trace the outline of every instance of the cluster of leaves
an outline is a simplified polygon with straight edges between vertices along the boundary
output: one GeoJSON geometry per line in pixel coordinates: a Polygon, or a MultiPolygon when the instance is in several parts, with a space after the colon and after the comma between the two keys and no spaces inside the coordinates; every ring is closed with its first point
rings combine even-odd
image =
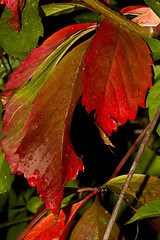
{"type": "MultiPolygon", "coordinates": [[[[112,135],[114,131],[119,133],[119,126],[126,124],[127,120],[134,121],[139,106],[144,108],[147,90],[151,88],[147,97],[146,106],[149,110],[149,118],[152,120],[159,105],[160,77],[159,61],[160,57],[160,41],[151,37],[159,37],[160,12],[157,0],[145,1],[151,8],[139,6],[123,8],[121,14],[138,15],[133,22],[115,12],[111,8],[119,8],[118,1],[111,1],[85,0],[84,2],[54,3],[47,5],[38,5],[38,0],[17,1],[12,5],[7,1],[0,1],[1,5],[0,31],[1,63],[0,73],[2,90],[1,97],[4,109],[0,144],[2,148],[0,155],[1,170],[0,183],[0,189],[2,196],[2,207],[8,201],[9,214],[7,220],[14,223],[22,218],[26,221],[34,217],[29,213],[35,213],[43,201],[48,212],[53,211],[29,232],[25,239],[66,239],[68,235],[72,239],[79,239],[80,234],[82,239],[102,239],[110,219],[110,213],[104,209],[105,204],[99,196],[105,191],[119,195],[127,177],[125,174],[114,178],[97,188],[93,188],[94,184],[86,189],[91,194],[79,196],[78,192],[82,191],[74,180],[78,174],[79,170],[84,171],[84,163],[75,150],[74,142],[71,138],[71,125],[76,105],[79,100],[93,119],[105,144],[113,146],[107,135],[112,135]],[[53,19],[63,15],[74,13],[74,21],[79,24],[74,24],[60,28],[37,48],[39,37],[46,33],[41,22],[40,16],[45,19],[52,16],[53,19]],[[9,167],[5,158],[9,163],[11,173],[23,174],[31,186],[36,186],[40,198],[32,196],[33,191],[29,190],[20,193],[19,199],[11,186],[13,179],[9,173],[9,167]],[[69,231],[73,224],[78,211],[82,216],[70,234],[69,231]],[[9,195],[2,195],[11,188],[9,195]],[[94,202],[90,198],[96,194],[94,202]],[[154,72],[152,88],[152,71],[154,72]],[[16,206],[13,207],[12,202],[16,202],[16,206]],[[66,191],[69,196],[64,198],[66,191]],[[90,206],[86,207],[88,199],[90,206]],[[83,214],[83,208],[88,208],[83,214]]],[[[131,223],[140,219],[149,218],[149,222],[158,232],[160,231],[159,214],[160,199],[159,195],[160,179],[160,172],[158,167],[160,159],[158,151],[160,138],[154,135],[151,148],[146,147],[127,191],[124,199],[136,214],[126,223],[131,223]]],[[[115,222],[109,239],[124,239],[121,228],[115,222]]],[[[15,228],[11,228],[7,235],[8,239],[14,239],[13,232],[15,228]]],[[[159,124],[156,132],[160,134],[159,124]]],[[[25,221],[21,229],[27,226],[25,221]]],[[[25,235],[30,227],[23,233],[25,235]]],[[[105,176],[106,181],[110,176],[105,176]]],[[[42,216],[42,211],[38,216],[42,216]]],[[[20,234],[17,229],[16,234],[20,234]]]]}

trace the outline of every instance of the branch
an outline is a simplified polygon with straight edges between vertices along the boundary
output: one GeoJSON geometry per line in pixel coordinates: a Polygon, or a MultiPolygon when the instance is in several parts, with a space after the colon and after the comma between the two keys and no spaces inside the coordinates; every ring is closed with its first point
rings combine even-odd
{"type": "Polygon", "coordinates": [[[144,138],[141,144],[137,154],[132,165],[130,170],[128,174],[128,176],[126,180],[119,196],[119,198],[116,205],[114,209],[104,236],[103,240],[108,240],[117,215],[122,202],[124,198],[124,196],[127,190],[133,175],[135,171],[141,156],[145,147],[152,132],[159,118],[160,114],[160,104],[156,112],[152,121],[149,125],[148,129],[144,138]]]}
{"type": "Polygon", "coordinates": [[[100,14],[103,18],[107,16],[117,22],[124,27],[132,31],[142,37],[157,37],[159,34],[158,30],[156,28],[150,27],[143,27],[135,23],[124,17],[117,12],[114,11],[102,3],[98,0],[84,0],[95,12],[99,12],[99,16],[100,14]]]}

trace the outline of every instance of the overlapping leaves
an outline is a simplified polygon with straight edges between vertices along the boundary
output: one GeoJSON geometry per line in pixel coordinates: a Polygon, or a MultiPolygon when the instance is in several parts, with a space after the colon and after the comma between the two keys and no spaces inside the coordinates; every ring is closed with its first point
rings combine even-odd
{"type": "Polygon", "coordinates": [[[54,37],[49,38],[42,46],[33,52],[11,76],[11,80],[6,86],[6,90],[3,95],[3,99],[11,98],[5,108],[6,111],[4,116],[2,133],[5,135],[1,142],[3,149],[9,161],[13,172],[17,170],[21,171],[32,185],[37,184],[37,189],[46,205],[47,209],[56,212],[62,200],[63,194],[63,187],[66,182],[76,177],[79,169],[83,170],[83,165],[80,159],[76,155],[70,140],[70,126],[72,114],[77,101],[83,93],[82,103],[85,105],[88,112],[95,110],[97,123],[106,133],[111,134],[112,130],[117,131],[117,122],[124,124],[128,119],[134,120],[139,105],[143,107],[147,88],[151,87],[151,69],[152,61],[149,50],[145,42],[135,34],[107,17],[101,24],[93,39],[90,39],[74,49],[57,64],[70,45],[74,43],[76,39],[95,29],[96,24],[89,24],[70,26],[54,37]],[[32,77],[31,82],[26,83],[32,77]],[[84,93],[83,88],[82,81],[84,84],[84,93]],[[31,69],[27,68],[31,65],[31,69]]]}

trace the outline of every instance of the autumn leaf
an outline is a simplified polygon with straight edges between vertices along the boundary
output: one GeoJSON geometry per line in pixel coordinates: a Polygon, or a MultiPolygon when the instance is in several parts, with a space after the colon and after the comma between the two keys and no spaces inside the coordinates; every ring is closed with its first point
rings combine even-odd
{"type": "Polygon", "coordinates": [[[160,18],[153,12],[151,8],[150,8],[146,6],[137,5],[133,6],[129,6],[122,9],[121,12],[124,15],[135,15],[138,17],[133,18],[132,21],[142,26],[158,26],[156,25],[160,24],[160,18]]]}
{"type": "MultiPolygon", "coordinates": [[[[40,91],[34,100],[33,106],[28,107],[28,110],[32,109],[30,114],[25,123],[18,148],[14,144],[19,136],[15,135],[11,138],[12,144],[8,145],[8,149],[5,151],[8,155],[11,151],[15,152],[15,159],[13,162],[13,157],[10,157],[10,163],[12,168],[24,173],[24,175],[28,180],[31,185],[37,184],[37,190],[40,194],[40,196],[45,203],[47,210],[57,211],[62,200],[63,192],[63,187],[66,182],[76,177],[80,168],[83,172],[83,165],[80,159],[76,155],[71,144],[69,131],[70,127],[71,116],[75,105],[82,93],[83,86],[81,82],[82,72],[82,68],[81,64],[85,53],[91,41],[90,39],[71,51],[57,66],[50,75],[40,91]]],[[[6,146],[4,137],[2,141],[3,145],[3,151],[6,146]]],[[[17,108],[15,104],[15,112],[17,108]]]]}
{"type": "MultiPolygon", "coordinates": [[[[110,219],[110,215],[100,204],[98,196],[97,196],[94,202],[91,206],[83,215],[73,230],[71,235],[70,240],[87,239],[98,240],[103,239],[104,234],[107,227],[110,219]]],[[[118,225],[115,223],[111,232],[110,238],[108,239],[113,240],[124,239],[121,234],[118,225]]]]}
{"type": "Polygon", "coordinates": [[[82,80],[84,84],[84,91],[82,100],[82,104],[85,105],[89,114],[93,110],[95,110],[96,118],[96,122],[107,134],[111,135],[112,130],[117,131],[117,122],[119,122],[122,126],[129,118],[132,122],[137,114],[138,106],[145,107],[145,96],[147,89],[152,86],[151,79],[152,74],[151,67],[153,64],[147,44],[137,35],[107,17],[106,17],[104,21],[101,23],[93,40],[92,45],[85,58],[85,71],[82,80]]]}
{"type": "Polygon", "coordinates": [[[12,1],[8,0],[0,0],[0,4],[6,4],[6,5],[9,9],[10,7],[13,14],[13,18],[9,20],[8,19],[8,23],[13,30],[20,30],[21,24],[20,26],[20,21],[19,16],[25,4],[25,0],[16,0],[12,1]]]}
{"type": "Polygon", "coordinates": [[[96,193],[93,192],[86,197],[86,198],[79,202],[61,209],[60,212],[57,223],[56,224],[53,228],[53,225],[55,216],[53,213],[48,215],[48,216],[43,219],[30,231],[24,239],[25,240],[40,240],[38,239],[45,240],[49,240],[56,239],[65,240],[67,236],[72,222],[77,212],[86,202],[89,199],[96,193]]]}

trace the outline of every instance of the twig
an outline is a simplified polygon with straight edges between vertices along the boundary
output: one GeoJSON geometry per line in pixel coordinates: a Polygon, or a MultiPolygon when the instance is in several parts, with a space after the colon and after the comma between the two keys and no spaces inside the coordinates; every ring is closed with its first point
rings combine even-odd
{"type": "Polygon", "coordinates": [[[22,219],[15,220],[8,222],[7,222],[0,224],[0,228],[8,227],[9,226],[20,223],[25,222],[32,220],[34,216],[30,216],[22,219]]]}
{"type": "Polygon", "coordinates": [[[141,134],[140,134],[133,144],[128,151],[121,161],[118,165],[114,171],[112,175],[109,179],[108,181],[117,176],[117,175],[121,169],[122,167],[130,156],[134,151],[138,145],[145,135],[149,127],[149,124],[148,124],[141,134]]]}
{"type": "Polygon", "coordinates": [[[160,115],[160,104],[156,112],[152,121],[149,125],[148,129],[144,138],[141,144],[137,154],[132,165],[130,170],[128,174],[128,176],[126,180],[119,196],[119,198],[116,205],[114,209],[111,217],[109,222],[105,233],[104,236],[103,240],[108,240],[117,215],[125,194],[129,185],[133,175],[135,171],[141,156],[151,134],[157,122],[160,115]]]}

